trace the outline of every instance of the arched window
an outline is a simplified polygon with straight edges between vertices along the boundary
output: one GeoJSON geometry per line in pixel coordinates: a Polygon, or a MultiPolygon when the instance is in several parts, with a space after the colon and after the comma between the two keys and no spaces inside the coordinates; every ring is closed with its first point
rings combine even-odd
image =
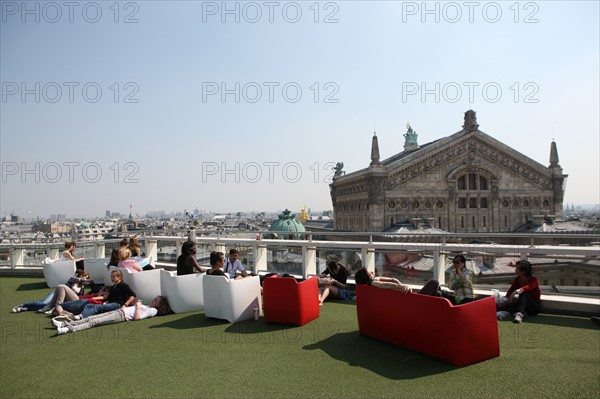
{"type": "Polygon", "coordinates": [[[458,208],[463,209],[472,208],[470,209],[484,208],[488,208],[488,199],[490,195],[490,186],[488,177],[477,173],[466,173],[466,174],[459,176],[456,181],[458,193],[458,208]]]}

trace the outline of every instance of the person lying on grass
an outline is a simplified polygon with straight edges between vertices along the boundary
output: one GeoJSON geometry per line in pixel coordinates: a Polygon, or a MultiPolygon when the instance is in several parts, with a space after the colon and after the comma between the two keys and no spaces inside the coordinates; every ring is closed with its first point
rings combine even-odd
{"type": "Polygon", "coordinates": [[[150,306],[143,305],[141,300],[138,300],[135,306],[128,307],[124,306],[116,310],[87,317],[80,320],[72,321],[62,321],[57,318],[52,319],[52,322],[57,329],[57,334],[64,334],[84,330],[98,326],[118,323],[127,321],[144,319],[167,314],[171,312],[167,298],[162,296],[157,296],[152,301],[150,306]]]}

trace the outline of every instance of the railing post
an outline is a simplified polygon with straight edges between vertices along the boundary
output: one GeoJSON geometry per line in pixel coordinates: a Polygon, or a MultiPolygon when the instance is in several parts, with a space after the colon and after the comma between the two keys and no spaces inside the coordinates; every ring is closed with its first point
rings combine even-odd
{"type": "Polygon", "coordinates": [[[53,247],[52,246],[49,250],[49,258],[53,260],[59,258],[59,248],[53,247]]]}
{"type": "Polygon", "coordinates": [[[375,249],[370,247],[364,247],[361,249],[362,259],[362,266],[366,268],[369,271],[375,272],[375,249]]]}
{"type": "Polygon", "coordinates": [[[260,245],[254,245],[254,273],[258,274],[260,272],[267,272],[267,246],[262,244],[260,245]]]}
{"type": "Polygon", "coordinates": [[[439,250],[433,252],[434,258],[434,265],[433,270],[434,276],[432,277],[438,280],[439,284],[445,284],[445,263],[446,255],[439,250]]]}
{"type": "Polygon", "coordinates": [[[305,280],[310,275],[317,275],[316,264],[316,247],[314,246],[303,245],[302,248],[303,277],[305,280]]]}
{"type": "Polygon", "coordinates": [[[155,264],[158,260],[158,247],[157,243],[158,241],[154,239],[146,239],[145,242],[146,252],[146,256],[148,257],[152,257],[153,264],[154,262],[155,264]]]}
{"type": "Polygon", "coordinates": [[[105,244],[103,243],[96,243],[96,249],[95,256],[96,254],[96,259],[100,259],[105,258],[105,244]]]}
{"type": "Polygon", "coordinates": [[[218,252],[222,252],[227,258],[228,254],[226,252],[226,247],[224,243],[215,243],[215,251],[218,252]]]}
{"type": "Polygon", "coordinates": [[[17,266],[24,265],[24,259],[26,250],[23,248],[12,248],[11,255],[11,268],[16,268],[17,266]]]}

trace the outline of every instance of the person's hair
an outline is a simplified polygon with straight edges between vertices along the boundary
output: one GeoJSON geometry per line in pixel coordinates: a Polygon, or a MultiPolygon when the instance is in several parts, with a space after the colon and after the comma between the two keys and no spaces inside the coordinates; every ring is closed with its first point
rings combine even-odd
{"type": "Polygon", "coordinates": [[[372,282],[370,275],[368,271],[365,267],[363,267],[355,273],[355,280],[356,284],[366,284],[370,285],[372,282]]]}
{"type": "Polygon", "coordinates": [[[211,266],[215,266],[221,259],[225,255],[221,252],[214,251],[210,253],[210,264],[211,266]]]}
{"type": "Polygon", "coordinates": [[[165,296],[159,296],[159,304],[156,308],[158,312],[157,313],[158,317],[159,316],[165,315],[171,313],[171,310],[169,305],[168,300],[165,296]]]}
{"type": "Polygon", "coordinates": [[[230,255],[237,255],[235,254],[239,255],[239,251],[237,249],[234,248],[230,249],[229,254],[230,255]]]}
{"type": "Polygon", "coordinates": [[[526,277],[531,277],[532,275],[532,266],[530,262],[526,260],[521,260],[516,263],[516,267],[517,267],[524,273],[526,277]]]}
{"type": "Polygon", "coordinates": [[[123,275],[122,271],[118,269],[115,269],[111,271],[111,277],[113,273],[119,274],[117,275],[119,276],[121,283],[123,280],[123,275]]]}
{"type": "Polygon", "coordinates": [[[120,243],[119,245],[120,247],[124,247],[129,246],[129,239],[127,238],[123,238],[120,243]]]}
{"type": "Polygon", "coordinates": [[[127,258],[131,257],[131,252],[129,248],[121,248],[119,251],[119,257],[121,261],[124,260],[129,259],[127,258]]]}
{"type": "Polygon", "coordinates": [[[76,270],[76,275],[78,278],[89,279],[90,276],[88,272],[83,269],[80,269],[76,270]]]}
{"type": "Polygon", "coordinates": [[[347,268],[339,263],[335,261],[330,261],[327,266],[327,268],[330,272],[331,273],[336,273],[343,272],[347,276],[350,274],[347,268]]]}
{"type": "Polygon", "coordinates": [[[76,245],[74,241],[67,241],[64,243],[65,249],[69,250],[68,249],[72,246],[76,247],[76,245]]]}
{"type": "Polygon", "coordinates": [[[453,259],[453,263],[456,259],[457,260],[466,265],[466,258],[462,255],[458,254],[460,255],[456,255],[453,259]]]}
{"type": "Polygon", "coordinates": [[[134,249],[139,248],[139,244],[137,238],[133,237],[129,240],[129,245],[128,245],[133,254],[133,251],[134,249]]]}
{"type": "Polygon", "coordinates": [[[181,253],[183,256],[187,256],[191,254],[191,249],[196,246],[196,242],[190,240],[183,243],[181,249],[181,253]]]}

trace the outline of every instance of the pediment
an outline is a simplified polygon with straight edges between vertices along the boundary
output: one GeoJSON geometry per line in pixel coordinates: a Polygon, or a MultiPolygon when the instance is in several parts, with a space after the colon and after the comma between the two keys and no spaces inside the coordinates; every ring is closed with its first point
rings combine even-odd
{"type": "Polygon", "coordinates": [[[482,132],[476,131],[468,134],[451,136],[412,154],[412,155],[390,165],[386,189],[390,190],[432,171],[441,171],[450,181],[458,173],[467,169],[474,172],[483,169],[493,176],[499,168],[507,169],[521,176],[527,181],[544,189],[552,189],[552,178],[549,170],[537,162],[482,132]]]}

